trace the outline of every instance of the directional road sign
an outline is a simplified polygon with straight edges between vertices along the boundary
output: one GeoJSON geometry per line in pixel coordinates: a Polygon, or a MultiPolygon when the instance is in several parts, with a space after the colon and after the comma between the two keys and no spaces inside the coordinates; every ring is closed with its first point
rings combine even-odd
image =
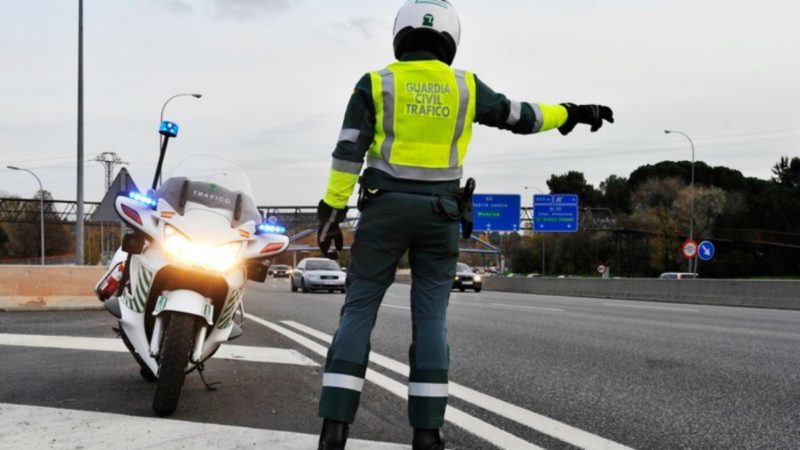
{"type": "Polygon", "coordinates": [[[521,205],[521,197],[517,195],[473,194],[474,221],[474,231],[503,232],[511,232],[518,231],[520,227],[521,205]]]}
{"type": "Polygon", "coordinates": [[[698,257],[703,261],[709,261],[713,259],[715,255],[715,247],[713,243],[709,241],[704,241],[700,243],[698,251],[698,257]]]}
{"type": "Polygon", "coordinates": [[[533,228],[534,232],[545,233],[573,233],[579,231],[578,219],[579,217],[579,199],[577,195],[560,195],[536,195],[534,198],[534,207],[533,228]]]}

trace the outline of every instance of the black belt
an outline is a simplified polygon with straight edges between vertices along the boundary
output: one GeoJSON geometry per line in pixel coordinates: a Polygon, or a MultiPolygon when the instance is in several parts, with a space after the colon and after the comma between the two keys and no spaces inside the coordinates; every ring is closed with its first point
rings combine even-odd
{"type": "Polygon", "coordinates": [[[427,192],[423,190],[414,192],[398,190],[387,190],[379,189],[373,192],[361,185],[357,204],[359,211],[363,211],[364,208],[369,201],[384,194],[389,194],[394,193],[406,195],[426,197],[437,199],[436,210],[451,220],[461,222],[462,236],[465,240],[471,237],[474,226],[473,209],[473,195],[477,184],[473,178],[469,178],[464,187],[455,192],[427,192]],[[449,197],[457,201],[459,206],[459,214],[456,216],[447,213],[440,203],[440,199],[449,197]]]}

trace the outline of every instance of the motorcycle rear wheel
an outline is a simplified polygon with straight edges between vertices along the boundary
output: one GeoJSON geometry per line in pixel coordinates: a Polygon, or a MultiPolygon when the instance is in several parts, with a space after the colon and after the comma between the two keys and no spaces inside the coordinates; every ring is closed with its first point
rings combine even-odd
{"type": "Polygon", "coordinates": [[[179,313],[172,313],[164,333],[164,338],[162,346],[159,368],[159,372],[153,404],[154,412],[159,416],[169,416],[176,410],[185,378],[186,370],[194,344],[196,317],[179,313]]]}

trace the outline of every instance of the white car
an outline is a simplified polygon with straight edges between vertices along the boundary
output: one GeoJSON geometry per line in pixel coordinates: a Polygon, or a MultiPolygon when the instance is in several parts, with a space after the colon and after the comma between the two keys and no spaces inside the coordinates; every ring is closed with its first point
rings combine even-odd
{"type": "Polygon", "coordinates": [[[346,280],[346,274],[336,262],[325,258],[306,258],[301,261],[292,273],[290,280],[292,292],[297,292],[299,288],[304,292],[308,292],[316,290],[326,290],[332,293],[335,291],[346,292],[345,282],[346,280]]]}
{"type": "Polygon", "coordinates": [[[674,272],[665,272],[660,275],[658,279],[668,279],[675,280],[692,279],[696,279],[700,276],[696,273],[674,272]]]}

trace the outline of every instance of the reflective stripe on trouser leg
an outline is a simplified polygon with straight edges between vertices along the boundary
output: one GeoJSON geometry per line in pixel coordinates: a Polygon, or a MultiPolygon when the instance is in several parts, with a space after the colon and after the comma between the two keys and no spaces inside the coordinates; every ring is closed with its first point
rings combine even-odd
{"type": "Polygon", "coordinates": [[[377,312],[384,294],[390,283],[381,283],[348,276],[346,300],[341,312],[340,323],[328,353],[323,378],[323,387],[319,407],[319,415],[324,418],[350,423],[354,420],[358,407],[370,350],[370,336],[375,323],[377,312]]]}
{"type": "Polygon", "coordinates": [[[355,418],[360,398],[360,390],[368,362],[370,347],[369,343],[379,307],[386,291],[393,281],[397,263],[407,249],[407,239],[403,236],[408,229],[407,224],[413,215],[414,208],[400,207],[384,197],[373,201],[362,214],[352,249],[352,260],[346,283],[347,289],[345,304],[342,308],[339,327],[328,353],[319,408],[320,417],[351,423],[355,418]]]}
{"type": "Polygon", "coordinates": [[[438,229],[424,234],[418,246],[413,247],[408,257],[412,267],[412,343],[409,353],[410,372],[408,390],[409,394],[408,411],[411,427],[427,429],[439,428],[443,425],[448,396],[449,349],[447,344],[446,311],[458,256],[458,224],[444,224],[438,229]],[[431,241],[438,236],[438,244],[433,246],[431,241]]]}
{"type": "Polygon", "coordinates": [[[354,420],[363,386],[367,366],[363,364],[356,364],[343,361],[335,361],[331,359],[331,353],[329,349],[323,380],[322,394],[319,407],[319,415],[324,418],[350,423],[354,420]]]}

